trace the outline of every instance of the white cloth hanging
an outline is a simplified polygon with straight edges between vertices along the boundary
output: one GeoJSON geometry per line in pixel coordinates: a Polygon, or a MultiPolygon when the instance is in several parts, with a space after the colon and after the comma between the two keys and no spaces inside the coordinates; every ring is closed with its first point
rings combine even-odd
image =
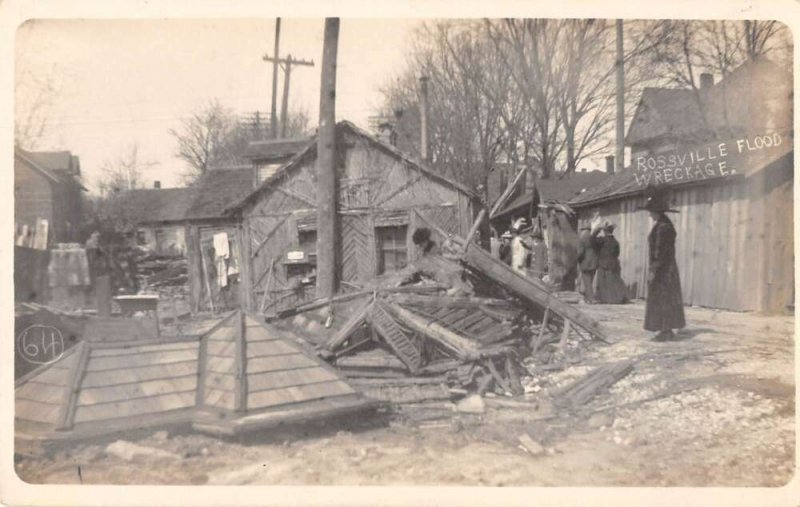
{"type": "Polygon", "coordinates": [[[213,245],[215,252],[216,258],[220,258],[227,259],[230,254],[229,247],[228,236],[226,232],[222,232],[214,235],[213,238],[213,245]]]}

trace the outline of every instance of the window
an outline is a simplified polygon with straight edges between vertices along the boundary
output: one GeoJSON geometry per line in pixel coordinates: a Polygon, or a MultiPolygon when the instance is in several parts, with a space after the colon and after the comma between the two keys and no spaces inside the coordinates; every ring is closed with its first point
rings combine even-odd
{"type": "Polygon", "coordinates": [[[378,274],[399,270],[403,268],[407,265],[407,225],[400,226],[378,227],[375,229],[378,254],[378,274]]]}
{"type": "Polygon", "coordinates": [[[315,265],[316,261],[317,235],[315,230],[307,230],[303,231],[298,231],[298,235],[299,249],[305,252],[308,262],[315,265]]]}
{"type": "Polygon", "coordinates": [[[136,242],[138,246],[143,246],[147,244],[146,232],[143,230],[138,230],[136,234],[136,242]]]}

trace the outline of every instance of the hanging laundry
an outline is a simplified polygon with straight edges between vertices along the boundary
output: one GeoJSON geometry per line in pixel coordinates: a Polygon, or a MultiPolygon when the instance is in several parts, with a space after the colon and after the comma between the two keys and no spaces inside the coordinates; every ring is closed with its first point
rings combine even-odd
{"type": "Polygon", "coordinates": [[[215,252],[216,258],[220,258],[227,259],[230,255],[228,236],[226,232],[222,232],[214,235],[213,238],[213,245],[215,252]]]}

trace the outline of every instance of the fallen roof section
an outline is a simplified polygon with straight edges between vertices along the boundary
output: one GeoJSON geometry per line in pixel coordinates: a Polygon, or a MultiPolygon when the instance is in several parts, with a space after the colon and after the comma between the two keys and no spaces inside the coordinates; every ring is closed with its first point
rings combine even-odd
{"type": "Polygon", "coordinates": [[[15,419],[18,436],[45,440],[79,438],[112,432],[190,422],[195,429],[212,433],[231,435],[294,421],[315,419],[377,407],[378,403],[357,393],[336,370],[307,350],[292,337],[273,326],[261,323],[241,312],[233,312],[202,336],[186,337],[158,342],[83,342],[66,352],[59,360],[34,370],[17,381],[15,392],[15,419]]]}

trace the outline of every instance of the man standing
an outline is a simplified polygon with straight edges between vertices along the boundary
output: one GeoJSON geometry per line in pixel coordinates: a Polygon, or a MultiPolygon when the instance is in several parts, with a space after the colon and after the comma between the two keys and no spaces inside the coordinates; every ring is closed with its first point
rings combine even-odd
{"type": "Polygon", "coordinates": [[[578,263],[578,269],[580,274],[581,290],[584,300],[588,304],[593,304],[595,301],[593,287],[593,281],[598,265],[598,259],[594,244],[594,237],[591,233],[591,229],[587,224],[581,228],[577,259],[578,263]]]}
{"type": "Polygon", "coordinates": [[[665,193],[653,189],[643,209],[649,212],[654,224],[648,237],[649,255],[649,266],[647,282],[647,294],[644,330],[656,332],[655,341],[667,341],[674,338],[673,329],[686,327],[679,274],[675,254],[676,231],[671,221],[665,213],[670,210],[665,193]]]}

